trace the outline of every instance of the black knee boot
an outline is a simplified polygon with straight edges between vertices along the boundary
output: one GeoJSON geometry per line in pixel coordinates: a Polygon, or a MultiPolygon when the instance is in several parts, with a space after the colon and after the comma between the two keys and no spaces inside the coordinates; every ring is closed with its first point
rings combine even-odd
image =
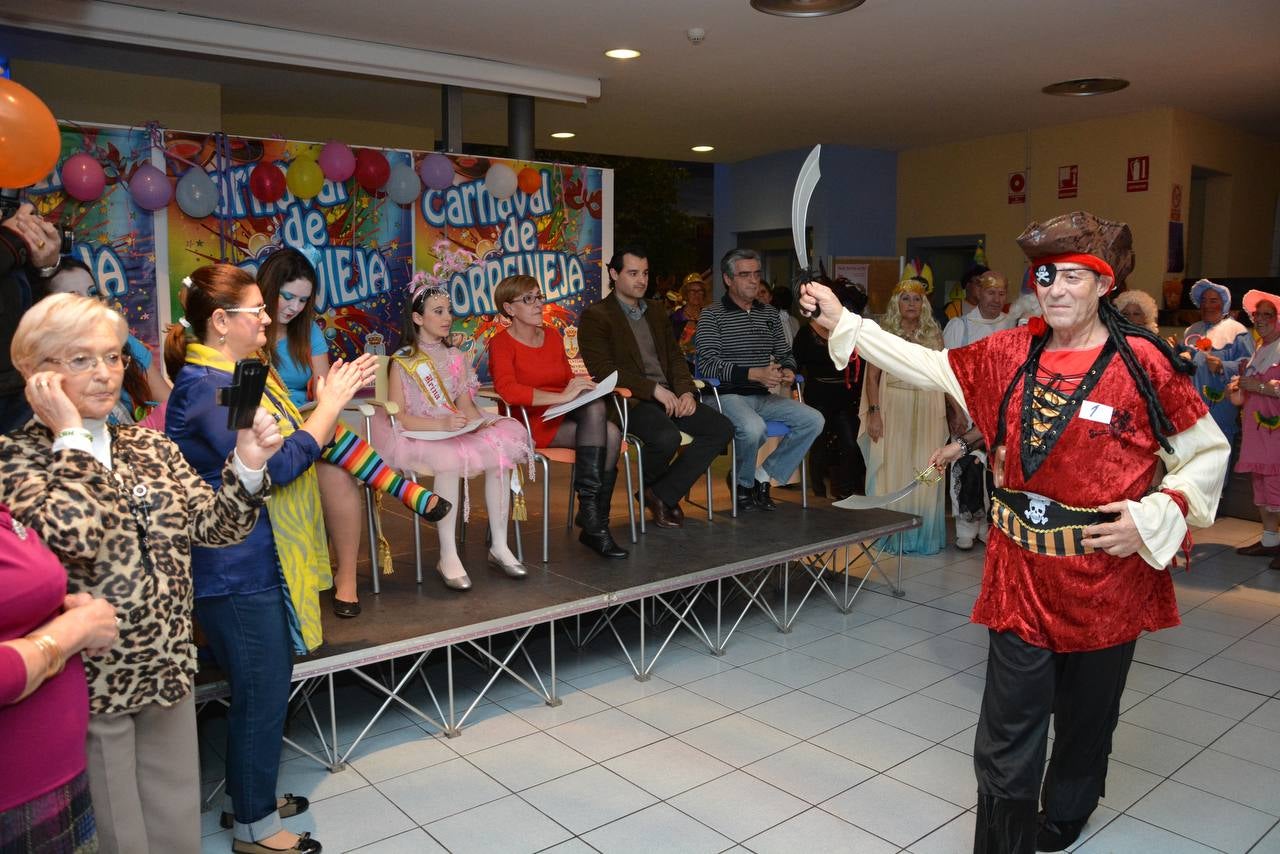
{"type": "Polygon", "coordinates": [[[974,854],[1033,854],[1036,850],[1037,820],[1037,804],[1035,800],[1015,800],[979,793],[975,826],[974,854]]]}
{"type": "Polygon", "coordinates": [[[628,558],[629,554],[614,541],[608,528],[609,510],[613,488],[617,477],[616,467],[604,468],[605,449],[601,447],[580,447],[576,451],[574,488],[580,505],[574,520],[582,529],[578,540],[602,556],[614,559],[628,558]]]}

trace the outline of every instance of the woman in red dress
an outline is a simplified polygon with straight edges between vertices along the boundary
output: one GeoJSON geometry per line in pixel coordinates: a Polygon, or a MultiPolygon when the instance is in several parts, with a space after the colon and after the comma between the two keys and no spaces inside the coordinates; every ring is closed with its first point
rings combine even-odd
{"type": "Polygon", "coordinates": [[[608,419],[604,399],[598,399],[574,409],[560,417],[544,421],[540,416],[548,407],[567,402],[596,386],[587,375],[575,375],[569,362],[561,335],[543,323],[543,298],[536,278],[520,275],[504,278],[494,289],[494,303],[511,322],[509,329],[497,333],[489,342],[490,369],[496,391],[506,403],[527,408],[535,447],[575,448],[576,455],[574,486],[580,506],[574,522],[582,529],[578,540],[605,558],[623,559],[629,554],[614,541],[608,527],[611,498],[617,475],[617,461],[621,443],[620,429],[608,419]]]}

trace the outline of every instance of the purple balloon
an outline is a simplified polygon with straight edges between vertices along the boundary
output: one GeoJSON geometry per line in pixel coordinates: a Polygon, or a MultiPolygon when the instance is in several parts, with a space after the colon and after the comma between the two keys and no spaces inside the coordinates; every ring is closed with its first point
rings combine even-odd
{"type": "Polygon", "coordinates": [[[83,152],[70,156],[64,163],[60,171],[64,192],[81,202],[90,202],[100,198],[105,188],[105,172],[95,157],[83,152]]]}
{"type": "Polygon", "coordinates": [[[144,163],[135,172],[129,183],[129,193],[137,205],[145,210],[152,211],[158,210],[167,206],[172,196],[172,188],[166,175],[152,163],[144,163]]]}
{"type": "Polygon", "coordinates": [[[442,190],[452,186],[454,178],[454,169],[452,161],[445,155],[438,153],[430,153],[420,163],[418,169],[419,175],[426,186],[434,190],[442,190]]]}
{"type": "Polygon", "coordinates": [[[343,142],[336,140],[330,140],[323,146],[317,161],[326,179],[335,182],[342,182],[348,180],[354,173],[356,166],[356,159],[350,148],[343,142]]]}

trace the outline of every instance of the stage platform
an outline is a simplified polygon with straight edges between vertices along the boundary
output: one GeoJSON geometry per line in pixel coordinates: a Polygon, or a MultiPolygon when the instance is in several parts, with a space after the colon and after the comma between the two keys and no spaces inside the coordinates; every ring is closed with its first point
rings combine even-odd
{"type": "MultiPolygon", "coordinates": [[[[739,515],[717,512],[713,520],[689,506],[684,529],[650,529],[634,544],[627,542],[625,509],[613,508],[614,534],[632,553],[626,561],[595,557],[564,525],[564,505],[551,507],[550,561],[525,560],[530,576],[514,580],[485,565],[484,513],[474,509],[462,553],[474,587],[465,593],[446,589],[435,571],[435,535],[423,525],[423,583],[417,584],[411,522],[406,511],[384,502],[384,528],[394,554],[395,573],[381,576],[381,593],[371,593],[366,560],[361,564],[361,617],[343,620],[331,615],[330,593],[322,594],[325,643],[314,655],[296,659],[293,676],[295,708],[291,727],[304,726],[320,741],[319,755],[290,740],[290,745],[332,769],[340,769],[381,714],[394,703],[451,737],[461,733],[468,716],[499,678],[513,678],[550,705],[557,705],[555,667],[557,642],[579,648],[606,631],[614,635],[638,679],[647,679],[670,639],[681,629],[697,635],[711,655],[723,654],[741,618],[757,607],[785,633],[802,607],[818,598],[847,613],[864,584],[898,594],[899,557],[870,548],[872,541],[919,526],[919,518],[886,510],[844,511],[816,498],[804,510],[795,491],[778,491],[779,510],[739,515]],[[359,737],[339,754],[333,679],[341,674],[359,681],[384,699],[359,737]],[[455,669],[475,664],[491,675],[480,691],[466,691],[465,706],[455,689],[455,669]],[[409,701],[407,688],[425,686],[425,709],[409,701]],[[527,643],[538,629],[538,644],[527,643]]],[[[201,673],[197,681],[197,703],[226,702],[227,684],[213,669],[201,673]]],[[[526,559],[540,553],[540,526],[533,512],[522,526],[526,559]]]]}

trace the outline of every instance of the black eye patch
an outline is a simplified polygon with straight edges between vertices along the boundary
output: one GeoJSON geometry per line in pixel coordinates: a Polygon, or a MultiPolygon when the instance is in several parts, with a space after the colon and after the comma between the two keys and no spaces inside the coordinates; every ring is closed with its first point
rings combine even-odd
{"type": "Polygon", "coordinates": [[[1057,272],[1056,265],[1049,263],[1043,263],[1036,266],[1033,271],[1033,277],[1037,285],[1043,287],[1048,287],[1052,285],[1056,277],[1057,272]]]}

